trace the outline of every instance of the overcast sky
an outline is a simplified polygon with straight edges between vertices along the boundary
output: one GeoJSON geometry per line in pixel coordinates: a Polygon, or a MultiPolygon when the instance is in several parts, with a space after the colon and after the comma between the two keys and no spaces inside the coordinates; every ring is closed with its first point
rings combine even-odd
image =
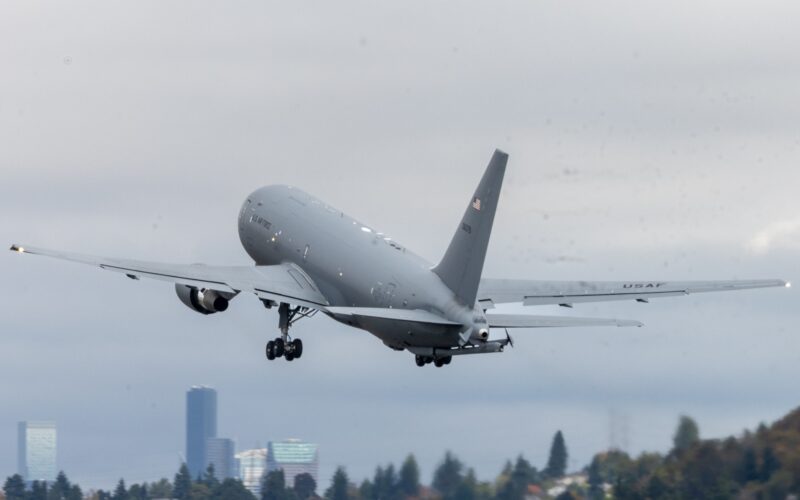
{"type": "MultiPolygon", "coordinates": [[[[486,276],[555,279],[796,279],[800,246],[800,38],[798,1],[617,1],[205,2],[38,2],[7,0],[0,3],[0,241],[99,254],[173,262],[250,263],[236,236],[236,213],[247,194],[264,184],[292,183],[398,240],[432,262],[438,261],[495,146],[511,154],[485,269],[486,276]]],[[[209,384],[219,390],[219,431],[244,449],[289,436],[320,442],[323,484],[340,463],[360,482],[375,466],[416,452],[426,479],[448,448],[488,479],[520,452],[542,468],[555,430],[564,430],[573,470],[610,445],[610,413],[626,431],[628,451],[667,451],[680,413],[694,415],[706,437],[722,437],[779,417],[799,404],[800,346],[797,291],[778,289],[576,307],[570,314],[640,319],[646,327],[519,331],[515,348],[502,354],[459,358],[445,369],[415,367],[410,354],[393,352],[365,332],[344,327],[322,316],[299,323],[293,333],[305,341],[304,357],[293,363],[265,361],[263,343],[277,334],[277,313],[264,310],[254,297],[238,297],[226,313],[203,317],[185,308],[165,282],[137,281],[71,263],[1,253],[0,477],[16,472],[16,421],[48,418],[58,422],[60,467],[86,488],[173,476],[184,448],[184,391],[193,384],[209,384]]],[[[527,308],[526,312],[552,314],[553,308],[527,308]]]]}

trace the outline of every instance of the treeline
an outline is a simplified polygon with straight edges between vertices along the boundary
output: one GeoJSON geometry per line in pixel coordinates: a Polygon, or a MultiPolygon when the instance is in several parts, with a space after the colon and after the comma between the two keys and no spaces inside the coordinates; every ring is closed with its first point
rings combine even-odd
{"type": "MultiPolygon", "coordinates": [[[[324,498],[330,500],[393,500],[416,499],[463,500],[522,500],[530,495],[532,486],[543,495],[545,485],[551,484],[565,475],[568,458],[567,448],[562,432],[558,431],[552,441],[548,462],[543,470],[539,470],[520,455],[514,462],[508,461],[495,481],[479,481],[474,469],[469,468],[454,455],[448,451],[435,470],[431,487],[422,486],[419,479],[419,468],[412,454],[407,457],[397,472],[392,464],[377,467],[372,480],[366,479],[358,485],[350,481],[345,469],[341,467],[336,470],[324,498]]],[[[563,498],[573,498],[567,493],[563,498]]]]}
{"type": "Polygon", "coordinates": [[[729,498],[781,500],[800,497],[800,407],[769,427],[762,424],[754,432],[746,431],[738,438],[700,440],[697,424],[690,417],[682,416],[673,439],[673,448],[668,454],[645,453],[634,459],[622,452],[614,451],[596,455],[587,469],[589,489],[586,495],[593,499],[612,497],[616,499],[667,499],[700,498],[725,499],[729,498]]]}

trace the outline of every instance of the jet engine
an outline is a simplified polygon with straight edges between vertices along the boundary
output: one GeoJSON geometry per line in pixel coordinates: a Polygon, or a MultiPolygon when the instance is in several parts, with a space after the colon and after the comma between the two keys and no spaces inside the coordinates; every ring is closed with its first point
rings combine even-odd
{"type": "Polygon", "coordinates": [[[488,340],[489,334],[489,330],[487,325],[477,325],[472,328],[472,331],[470,335],[470,339],[474,341],[484,341],[488,340]]]}
{"type": "Polygon", "coordinates": [[[206,289],[200,289],[191,286],[180,284],[175,284],[176,293],[181,301],[188,307],[203,314],[209,314],[224,311],[228,308],[229,299],[234,295],[226,294],[214,290],[206,289]]]}

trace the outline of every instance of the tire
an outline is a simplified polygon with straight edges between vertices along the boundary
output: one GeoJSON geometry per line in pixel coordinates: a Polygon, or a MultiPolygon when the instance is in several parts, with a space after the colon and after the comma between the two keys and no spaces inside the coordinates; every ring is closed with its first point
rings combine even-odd
{"type": "Polygon", "coordinates": [[[436,367],[440,367],[444,366],[445,363],[443,358],[436,358],[434,361],[434,363],[436,367]]]}
{"type": "Polygon", "coordinates": [[[284,355],[284,357],[287,361],[291,361],[295,359],[295,355],[291,351],[287,351],[284,355]]]}
{"type": "Polygon", "coordinates": [[[422,367],[426,364],[425,358],[419,355],[416,355],[415,357],[415,361],[417,366],[422,367]]]}
{"type": "Polygon", "coordinates": [[[273,341],[268,341],[266,345],[266,356],[268,360],[274,360],[275,358],[275,345],[273,341]]]}
{"type": "Polygon", "coordinates": [[[443,357],[445,366],[450,364],[452,360],[452,356],[448,356],[444,358],[443,357]]]}
{"type": "Polygon", "coordinates": [[[275,357],[280,357],[284,355],[285,351],[285,345],[283,339],[279,338],[274,341],[274,351],[275,357]]]}
{"type": "Polygon", "coordinates": [[[302,355],[303,349],[303,344],[301,340],[302,339],[297,338],[292,341],[293,353],[294,358],[295,358],[299,359],[302,355]]]}

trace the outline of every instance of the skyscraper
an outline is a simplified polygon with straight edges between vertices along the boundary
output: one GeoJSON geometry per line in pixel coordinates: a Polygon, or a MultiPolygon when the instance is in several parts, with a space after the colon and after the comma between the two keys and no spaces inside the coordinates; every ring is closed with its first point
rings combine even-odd
{"type": "Polygon", "coordinates": [[[294,477],[299,474],[303,473],[307,473],[311,475],[317,484],[319,484],[318,475],[318,444],[307,443],[297,439],[287,439],[287,440],[276,442],[269,442],[267,450],[267,467],[268,471],[283,470],[286,484],[287,486],[292,487],[294,483],[294,477]]]}
{"type": "Polygon", "coordinates": [[[218,438],[208,438],[206,442],[206,462],[214,466],[215,476],[220,480],[236,477],[236,467],[234,455],[235,453],[235,446],[233,440],[226,438],[218,438]]]}
{"type": "Polygon", "coordinates": [[[187,392],[186,407],[186,454],[187,466],[192,477],[196,477],[205,470],[208,463],[207,458],[207,439],[217,437],[217,392],[210,387],[194,386],[187,392]]]}
{"type": "Polygon", "coordinates": [[[51,482],[55,480],[57,474],[56,457],[56,423],[49,421],[24,421],[18,423],[18,472],[27,482],[38,481],[44,481],[51,482]]]}
{"type": "Polygon", "coordinates": [[[267,450],[263,448],[257,448],[243,451],[235,455],[237,464],[239,478],[247,489],[257,497],[260,497],[261,487],[261,479],[266,471],[266,462],[267,450]]]}

